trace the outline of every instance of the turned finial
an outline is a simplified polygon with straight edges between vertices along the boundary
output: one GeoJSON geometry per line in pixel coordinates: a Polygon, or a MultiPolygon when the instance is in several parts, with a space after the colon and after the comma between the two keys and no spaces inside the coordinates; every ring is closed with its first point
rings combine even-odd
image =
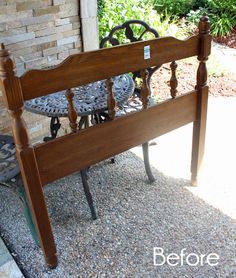
{"type": "Polygon", "coordinates": [[[10,56],[10,52],[6,49],[4,44],[2,42],[0,45],[0,77],[4,78],[5,77],[8,75],[14,75],[15,73],[15,64],[13,60],[12,60],[10,56]]]}
{"type": "Polygon", "coordinates": [[[199,25],[198,23],[199,34],[203,35],[205,34],[209,34],[210,30],[210,28],[209,17],[208,17],[205,15],[204,15],[200,18],[199,25]]]}
{"type": "Polygon", "coordinates": [[[0,57],[9,57],[10,55],[9,51],[6,49],[4,43],[1,43],[0,46],[0,57]]]}

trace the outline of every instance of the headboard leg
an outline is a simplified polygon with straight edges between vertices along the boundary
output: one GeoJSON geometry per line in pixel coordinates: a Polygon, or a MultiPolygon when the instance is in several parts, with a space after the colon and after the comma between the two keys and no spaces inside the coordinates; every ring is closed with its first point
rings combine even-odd
{"type": "Polygon", "coordinates": [[[42,185],[38,170],[37,163],[33,148],[30,143],[29,137],[24,119],[22,117],[24,101],[19,78],[15,75],[15,63],[10,57],[10,53],[5,48],[2,43],[0,46],[0,85],[3,85],[3,96],[12,120],[12,126],[14,139],[16,147],[16,153],[21,171],[22,178],[24,183],[24,187],[27,195],[27,200],[29,201],[30,209],[40,242],[40,245],[44,253],[46,263],[51,269],[57,266],[57,259],[56,248],[47,209],[42,187],[42,185]]]}
{"type": "Polygon", "coordinates": [[[191,178],[191,182],[193,186],[197,186],[198,182],[198,177],[201,167],[203,159],[204,154],[205,142],[206,124],[207,114],[208,92],[208,87],[206,86],[198,92],[198,110],[197,121],[194,122],[193,127],[193,135],[192,152],[191,173],[192,173],[191,178]]]}
{"type": "Polygon", "coordinates": [[[206,62],[210,53],[211,45],[210,27],[209,20],[207,16],[203,16],[200,20],[198,27],[199,27],[200,46],[200,53],[198,57],[199,63],[197,74],[197,81],[196,88],[198,96],[197,107],[197,118],[193,126],[193,135],[192,154],[192,158],[191,169],[192,175],[191,179],[192,185],[196,186],[198,182],[199,171],[201,167],[203,159],[204,153],[205,140],[206,126],[207,112],[208,94],[207,77],[207,73],[206,62]]]}

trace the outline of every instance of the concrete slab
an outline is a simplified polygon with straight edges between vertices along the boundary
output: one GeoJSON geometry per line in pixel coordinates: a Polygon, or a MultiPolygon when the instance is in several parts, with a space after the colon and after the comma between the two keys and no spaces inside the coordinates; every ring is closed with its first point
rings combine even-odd
{"type": "Polygon", "coordinates": [[[24,277],[17,265],[13,259],[13,258],[6,247],[2,239],[0,237],[0,278],[22,278],[24,277]]]}

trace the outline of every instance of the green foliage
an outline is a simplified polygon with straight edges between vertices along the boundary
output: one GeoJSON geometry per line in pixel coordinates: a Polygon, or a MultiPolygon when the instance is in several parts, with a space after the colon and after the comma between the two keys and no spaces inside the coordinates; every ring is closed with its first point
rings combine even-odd
{"type": "Polygon", "coordinates": [[[205,13],[209,16],[211,24],[212,35],[215,36],[225,36],[229,34],[236,24],[236,5],[235,0],[202,0],[201,2],[201,6],[195,10],[191,10],[188,14],[188,20],[192,22],[196,23],[198,18],[205,13]]]}
{"type": "Polygon", "coordinates": [[[220,36],[222,37],[228,35],[232,29],[233,29],[236,24],[236,21],[235,16],[230,17],[227,13],[222,14],[220,15],[222,16],[211,14],[211,23],[212,35],[215,36],[220,36]]]}
{"type": "MultiPolygon", "coordinates": [[[[131,19],[139,19],[145,21],[162,35],[184,36],[182,35],[187,33],[183,32],[183,28],[180,28],[177,22],[180,17],[186,16],[189,23],[197,24],[200,17],[205,13],[210,17],[211,27],[213,36],[226,36],[236,25],[236,0],[145,0],[141,1],[137,0],[130,0],[126,1],[118,0],[98,0],[98,7],[100,39],[107,35],[113,27],[131,19]]],[[[192,32],[192,25],[190,24],[186,27],[192,32]]]]}
{"type": "MultiPolygon", "coordinates": [[[[142,0],[144,1],[134,0],[125,1],[119,0],[99,0],[98,4],[99,8],[98,10],[99,24],[99,36],[100,40],[106,36],[107,36],[111,29],[116,26],[121,24],[128,20],[135,19],[143,20],[152,27],[158,31],[161,36],[170,35],[172,36],[183,37],[185,34],[182,28],[179,28],[176,17],[170,17],[167,13],[163,14],[159,14],[153,9],[154,1],[156,0],[142,0]]],[[[121,39],[125,35],[119,34],[117,39],[121,39]]]]}
{"type": "Polygon", "coordinates": [[[206,4],[206,6],[208,10],[212,25],[212,33],[213,35],[224,36],[228,34],[234,27],[236,24],[236,4],[235,0],[208,0],[206,4]]]}
{"type": "Polygon", "coordinates": [[[211,25],[212,32],[213,36],[224,36],[228,35],[231,30],[236,26],[236,0],[155,0],[154,3],[155,9],[160,13],[167,12],[167,14],[182,17],[187,15],[188,20],[191,22],[196,23],[199,21],[199,17],[205,13],[210,17],[211,25]]]}
{"type": "Polygon", "coordinates": [[[111,29],[115,26],[123,23],[127,20],[132,19],[140,19],[147,20],[152,13],[152,9],[151,5],[146,5],[145,1],[130,0],[130,1],[109,0],[107,1],[100,1],[99,12],[99,23],[100,39],[108,34],[111,29]]]}
{"type": "Polygon", "coordinates": [[[183,16],[187,14],[194,6],[194,3],[197,1],[189,0],[155,0],[154,2],[154,6],[158,13],[165,13],[165,12],[170,15],[179,16],[183,16]]]}
{"type": "Polygon", "coordinates": [[[193,22],[191,23],[198,24],[199,22],[199,18],[205,14],[209,15],[208,14],[208,10],[205,8],[200,7],[199,9],[195,10],[191,10],[187,15],[187,17],[188,21],[193,22]]]}

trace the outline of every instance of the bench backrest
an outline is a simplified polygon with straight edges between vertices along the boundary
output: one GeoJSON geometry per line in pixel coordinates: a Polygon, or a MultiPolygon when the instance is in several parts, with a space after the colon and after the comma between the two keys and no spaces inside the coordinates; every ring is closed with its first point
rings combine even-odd
{"type": "MultiPolygon", "coordinates": [[[[41,70],[31,70],[19,77],[15,74],[15,67],[8,51],[1,44],[0,57],[0,83],[6,105],[13,120],[13,133],[16,145],[17,154],[21,169],[22,175],[26,184],[31,185],[36,182],[43,185],[79,170],[158,136],[190,122],[196,121],[199,107],[198,94],[206,90],[206,81],[207,75],[205,63],[210,52],[211,40],[209,33],[209,24],[206,17],[203,17],[199,24],[199,34],[183,41],[172,37],[166,37],[83,53],[72,55],[59,65],[51,69],[41,70]],[[197,55],[200,62],[195,90],[184,96],[172,99],[153,107],[147,108],[145,104],[143,110],[85,130],[79,131],[63,136],[52,141],[33,146],[30,144],[27,128],[22,117],[24,101],[59,91],[104,79],[124,73],[138,71],[142,71],[145,76],[144,69],[154,66],[186,58],[197,55]],[[145,57],[146,49],[150,49],[150,57],[145,57]]],[[[145,103],[145,92],[148,88],[143,88],[145,103]]],[[[71,107],[71,115],[75,112],[71,107]]],[[[71,119],[72,125],[76,119],[71,119]]]]}

